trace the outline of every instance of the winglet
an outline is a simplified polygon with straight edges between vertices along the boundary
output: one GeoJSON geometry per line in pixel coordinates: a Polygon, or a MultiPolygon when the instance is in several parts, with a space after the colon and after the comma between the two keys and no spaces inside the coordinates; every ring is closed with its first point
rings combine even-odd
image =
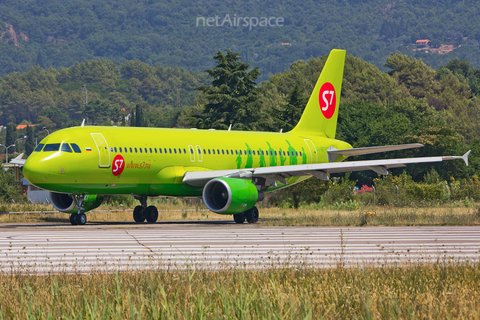
{"type": "Polygon", "coordinates": [[[467,152],[461,157],[464,161],[467,167],[468,165],[468,157],[471,151],[470,149],[468,152],[467,152]]]}
{"type": "Polygon", "coordinates": [[[85,119],[83,119],[81,126],[82,127],[84,127],[85,121],[85,119]]]}

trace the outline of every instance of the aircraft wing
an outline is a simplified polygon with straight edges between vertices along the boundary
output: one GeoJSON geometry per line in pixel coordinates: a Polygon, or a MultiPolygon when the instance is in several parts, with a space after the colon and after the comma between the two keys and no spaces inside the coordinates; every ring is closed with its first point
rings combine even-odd
{"type": "Polygon", "coordinates": [[[8,162],[14,164],[18,164],[22,166],[23,166],[26,161],[26,159],[22,159],[22,158],[24,154],[25,153],[21,153],[21,154],[10,161],[8,162]]]}
{"type": "Polygon", "coordinates": [[[355,161],[336,162],[298,165],[283,166],[265,167],[246,169],[218,170],[208,171],[191,171],[184,173],[183,182],[191,186],[198,187],[203,187],[209,180],[220,177],[241,178],[245,179],[264,178],[266,186],[275,186],[275,180],[283,184],[287,184],[286,179],[295,176],[303,176],[310,175],[324,180],[328,180],[327,174],[354,171],[372,170],[383,175],[388,175],[388,169],[407,166],[405,165],[410,164],[440,162],[447,160],[462,159],[468,167],[468,157],[470,150],[462,156],[445,156],[397,159],[377,160],[355,161]]]}
{"type": "Polygon", "coordinates": [[[347,157],[350,156],[363,155],[377,153],[392,151],[402,150],[420,147],[425,146],[422,144],[414,143],[412,144],[393,145],[385,146],[380,146],[359,148],[343,149],[340,150],[335,148],[331,147],[327,149],[328,161],[333,162],[338,156],[342,155],[347,157]]]}

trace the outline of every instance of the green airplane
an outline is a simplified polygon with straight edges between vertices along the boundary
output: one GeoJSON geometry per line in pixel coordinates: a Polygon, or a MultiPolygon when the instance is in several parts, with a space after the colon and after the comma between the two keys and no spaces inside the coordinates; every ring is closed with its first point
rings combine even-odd
{"type": "Polygon", "coordinates": [[[71,225],[84,225],[87,220],[85,212],[98,207],[109,195],[122,194],[131,194],[141,202],[133,211],[133,217],[136,222],[155,222],[158,217],[157,207],[147,205],[147,196],[168,196],[201,197],[208,208],[217,214],[232,214],[236,223],[256,223],[259,214],[255,204],[264,199],[264,193],[289,186],[311,177],[328,180],[331,173],[365,170],[372,170],[383,175],[388,174],[388,169],[415,163],[437,162],[453,159],[463,159],[468,166],[468,151],[464,156],[436,157],[359,161],[342,161],[351,156],[421,147],[421,144],[415,144],[360,148],[354,148],[348,143],[335,139],[338,112],[345,57],[345,50],[332,50],[300,120],[295,129],[285,133],[205,130],[119,127],[80,126],[57,131],[44,138],[25,162],[23,172],[28,181],[38,187],[50,191],[51,202],[57,210],[71,214],[70,219],[71,225]]]}

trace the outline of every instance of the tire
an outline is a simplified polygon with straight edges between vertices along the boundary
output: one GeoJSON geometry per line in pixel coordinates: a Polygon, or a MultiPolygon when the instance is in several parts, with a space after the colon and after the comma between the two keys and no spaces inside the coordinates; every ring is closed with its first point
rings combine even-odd
{"type": "Polygon", "coordinates": [[[259,215],[259,212],[256,206],[254,206],[254,207],[244,212],[245,217],[248,223],[257,223],[259,215]]]}
{"type": "Polygon", "coordinates": [[[133,215],[134,221],[138,223],[143,223],[145,220],[145,209],[141,206],[137,206],[134,208],[133,215]]]}
{"type": "Polygon", "coordinates": [[[77,223],[75,221],[75,215],[77,214],[73,213],[72,213],[69,218],[69,220],[72,226],[73,225],[77,225],[77,223]]]}
{"type": "Polygon", "coordinates": [[[245,216],[244,213],[237,213],[239,214],[235,214],[233,215],[234,221],[238,224],[243,224],[245,220],[245,216]]]}
{"type": "Polygon", "coordinates": [[[156,207],[154,206],[150,206],[146,208],[144,212],[145,212],[145,216],[148,223],[154,223],[157,221],[158,217],[158,211],[156,207]]]}
{"type": "Polygon", "coordinates": [[[85,225],[87,221],[87,217],[86,217],[85,213],[81,213],[79,214],[75,214],[74,218],[74,222],[78,225],[85,225]]]}

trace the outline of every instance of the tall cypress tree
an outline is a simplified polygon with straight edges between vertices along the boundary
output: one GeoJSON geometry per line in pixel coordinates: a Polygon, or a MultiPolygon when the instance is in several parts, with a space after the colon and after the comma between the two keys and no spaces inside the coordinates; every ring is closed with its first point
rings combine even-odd
{"type": "Polygon", "coordinates": [[[141,104],[137,104],[136,107],[135,122],[135,126],[138,127],[144,127],[145,125],[145,118],[143,112],[143,108],[139,105],[141,104]]]}
{"type": "Polygon", "coordinates": [[[27,125],[26,130],[26,135],[27,137],[25,143],[25,152],[28,157],[33,151],[35,147],[34,140],[34,135],[32,127],[29,125],[27,125]]]}
{"type": "Polygon", "coordinates": [[[5,144],[6,147],[13,145],[16,139],[16,127],[15,123],[11,122],[7,124],[7,128],[5,144]]]}
{"type": "Polygon", "coordinates": [[[199,115],[193,115],[188,119],[191,125],[200,128],[227,129],[231,123],[234,129],[245,130],[262,130],[259,126],[262,115],[260,110],[259,93],[256,85],[256,81],[260,74],[258,67],[252,69],[248,71],[250,67],[248,63],[242,62],[239,53],[235,53],[229,50],[225,50],[226,54],[218,51],[213,58],[218,64],[212,69],[206,71],[213,79],[211,86],[202,86],[196,89],[209,101],[204,107],[203,113],[199,115]]]}

